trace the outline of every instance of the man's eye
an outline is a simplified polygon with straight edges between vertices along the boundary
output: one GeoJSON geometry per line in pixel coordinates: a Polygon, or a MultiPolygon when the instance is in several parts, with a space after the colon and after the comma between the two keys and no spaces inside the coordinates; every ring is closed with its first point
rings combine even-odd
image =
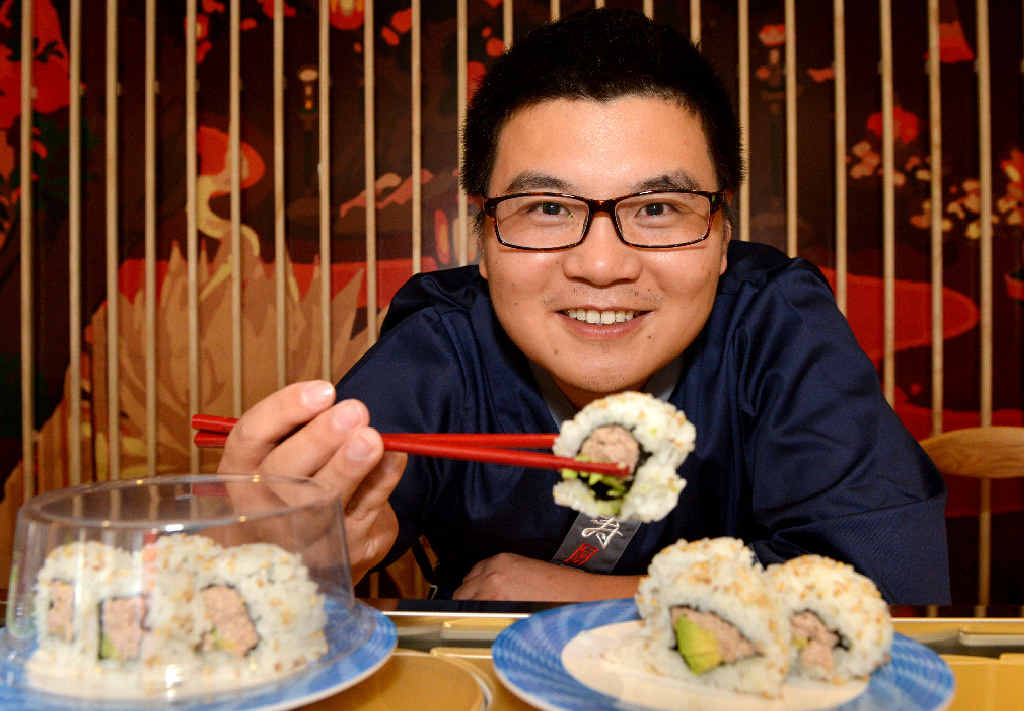
{"type": "Polygon", "coordinates": [[[538,201],[529,206],[528,212],[549,217],[570,217],[572,213],[565,204],[551,201],[538,201]]]}
{"type": "Polygon", "coordinates": [[[636,219],[663,218],[667,218],[678,217],[681,213],[680,206],[668,201],[647,202],[640,206],[636,213],[636,219]]]}
{"type": "Polygon", "coordinates": [[[561,204],[553,202],[543,202],[541,205],[541,210],[545,215],[556,216],[569,212],[561,204]]]}

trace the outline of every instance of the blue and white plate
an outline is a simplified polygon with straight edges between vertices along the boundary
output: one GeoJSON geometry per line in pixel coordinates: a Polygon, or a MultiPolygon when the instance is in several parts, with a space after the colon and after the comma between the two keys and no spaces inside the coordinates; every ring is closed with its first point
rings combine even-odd
{"type": "Polygon", "coordinates": [[[82,700],[40,692],[21,684],[11,685],[11,679],[0,685],[0,711],[118,711],[129,708],[150,711],[169,709],[175,711],[280,711],[308,704],[351,687],[371,675],[385,663],[396,646],[397,634],[394,624],[380,612],[356,601],[354,611],[344,613],[349,617],[346,626],[368,628],[369,635],[365,642],[350,653],[337,655],[326,662],[273,683],[219,695],[213,698],[189,698],[172,701],[152,700],[129,702],[109,702],[97,700],[82,700]]]}
{"type": "MultiPolygon", "coordinates": [[[[578,680],[563,664],[563,651],[580,633],[614,635],[627,628],[639,618],[632,598],[565,606],[538,613],[517,622],[501,632],[492,646],[493,664],[499,678],[517,696],[542,709],[560,711],[607,709],[648,709],[660,707],[645,705],[636,692],[665,681],[652,675],[645,681],[643,670],[635,670],[633,680],[622,685],[623,693],[611,695],[578,680]]],[[[912,711],[938,711],[948,706],[952,699],[954,679],[948,665],[933,652],[910,638],[897,633],[894,637],[890,662],[875,672],[855,697],[829,708],[845,711],[904,709],[912,711]]],[[[675,703],[685,700],[687,708],[700,707],[703,702],[712,708],[722,708],[723,695],[750,703],[763,701],[759,697],[735,695],[717,691],[694,690],[691,685],[675,692],[675,703]]],[[[574,660],[572,667],[577,670],[581,665],[574,660]]],[[[816,682],[792,682],[797,686],[816,682]]]]}

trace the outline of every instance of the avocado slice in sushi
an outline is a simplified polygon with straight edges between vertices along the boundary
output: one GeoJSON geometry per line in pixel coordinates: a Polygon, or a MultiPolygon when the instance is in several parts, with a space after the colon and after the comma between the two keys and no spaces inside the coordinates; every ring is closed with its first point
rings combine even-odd
{"type": "Polygon", "coordinates": [[[680,616],[675,623],[675,632],[678,651],[683,657],[691,671],[696,674],[701,674],[721,664],[723,659],[717,638],[714,634],[684,616],[680,616]]]}

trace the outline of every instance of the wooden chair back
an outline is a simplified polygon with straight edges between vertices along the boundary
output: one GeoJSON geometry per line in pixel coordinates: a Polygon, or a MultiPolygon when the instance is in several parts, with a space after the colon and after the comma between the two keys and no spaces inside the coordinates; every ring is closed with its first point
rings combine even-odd
{"type": "Polygon", "coordinates": [[[1024,477],[1024,427],[976,427],[947,432],[921,441],[921,445],[943,475],[970,477],[980,479],[978,605],[983,606],[989,605],[991,580],[991,480],[1024,477]]]}

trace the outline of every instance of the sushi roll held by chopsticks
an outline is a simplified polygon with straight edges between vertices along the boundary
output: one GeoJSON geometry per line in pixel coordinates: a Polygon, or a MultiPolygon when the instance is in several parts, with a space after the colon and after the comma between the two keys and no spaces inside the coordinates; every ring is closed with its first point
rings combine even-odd
{"type": "Polygon", "coordinates": [[[661,519],[675,507],[686,480],[677,475],[677,469],[694,447],[696,431],[683,413],[670,404],[644,393],[623,392],[593,401],[581,410],[573,419],[565,421],[553,447],[555,455],[591,462],[616,462],[628,466],[630,473],[626,478],[566,469],[562,470],[563,480],[554,487],[555,502],[594,517],[616,517],[620,520],[648,522],[661,519]]]}

